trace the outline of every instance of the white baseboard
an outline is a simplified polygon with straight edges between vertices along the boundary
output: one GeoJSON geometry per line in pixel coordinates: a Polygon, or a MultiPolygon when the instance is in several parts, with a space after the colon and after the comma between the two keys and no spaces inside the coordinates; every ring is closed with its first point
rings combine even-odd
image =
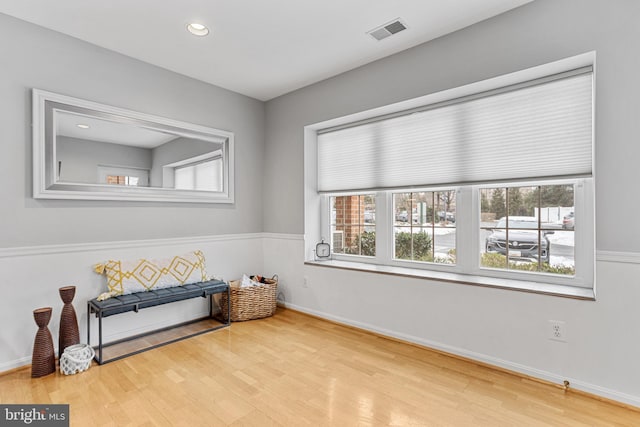
{"type": "Polygon", "coordinates": [[[570,378],[565,378],[552,373],[512,362],[464,349],[389,330],[365,323],[337,316],[289,303],[279,301],[278,304],[288,308],[328,320],[385,336],[420,345],[429,348],[483,363],[563,386],[565,380],[570,382],[571,388],[597,396],[640,408],[640,397],[627,394],[570,378]]]}
{"type": "Polygon", "coordinates": [[[27,356],[29,357],[25,357],[5,362],[0,363],[0,373],[5,372],[10,370],[27,366],[31,364],[31,356],[27,356]]]}

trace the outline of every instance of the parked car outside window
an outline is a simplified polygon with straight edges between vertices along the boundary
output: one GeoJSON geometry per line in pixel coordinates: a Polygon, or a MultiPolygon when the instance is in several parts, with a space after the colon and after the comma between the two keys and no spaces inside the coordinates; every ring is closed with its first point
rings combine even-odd
{"type": "Polygon", "coordinates": [[[526,261],[536,261],[539,257],[541,261],[548,263],[550,259],[550,243],[547,235],[555,233],[551,231],[542,230],[539,240],[538,223],[538,219],[534,217],[510,216],[507,225],[507,219],[504,217],[499,220],[492,232],[486,239],[485,243],[487,252],[507,255],[507,233],[508,235],[508,255],[510,259],[526,261]]]}

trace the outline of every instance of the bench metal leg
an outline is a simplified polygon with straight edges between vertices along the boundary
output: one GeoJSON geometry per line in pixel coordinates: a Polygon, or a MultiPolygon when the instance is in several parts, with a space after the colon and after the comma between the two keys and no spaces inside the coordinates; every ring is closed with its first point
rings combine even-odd
{"type": "MultiPolygon", "coordinates": [[[[98,351],[93,358],[99,363],[97,364],[102,364],[103,351],[102,332],[102,312],[100,309],[96,309],[95,312],[98,319],[98,342],[99,340],[98,351]]],[[[87,309],[87,344],[91,346],[91,316],[94,312],[91,304],[89,301],[87,309]]]]}
{"type": "Polygon", "coordinates": [[[87,343],[90,347],[91,344],[90,329],[91,309],[91,306],[89,302],[87,305],[87,343]]]}
{"type": "Polygon", "coordinates": [[[98,363],[102,365],[103,355],[103,342],[102,317],[103,319],[101,310],[98,314],[99,336],[98,355],[98,363]]]}

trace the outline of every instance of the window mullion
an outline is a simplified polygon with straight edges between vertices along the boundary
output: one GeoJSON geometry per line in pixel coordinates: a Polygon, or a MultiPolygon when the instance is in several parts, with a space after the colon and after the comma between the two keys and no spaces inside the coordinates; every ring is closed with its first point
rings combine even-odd
{"type": "Polygon", "coordinates": [[[474,192],[472,187],[461,187],[456,190],[457,205],[456,214],[456,225],[457,229],[456,238],[456,261],[457,267],[461,272],[466,273],[477,272],[479,265],[479,250],[480,246],[479,237],[479,227],[480,223],[479,218],[479,203],[476,190],[474,192]]]}
{"type": "Polygon", "coordinates": [[[376,262],[382,264],[386,264],[392,259],[393,231],[392,199],[391,192],[376,192],[376,217],[375,221],[376,227],[376,262]]]}
{"type": "Polygon", "coordinates": [[[575,232],[575,254],[576,280],[583,284],[590,284],[594,282],[594,268],[590,268],[595,265],[595,211],[593,179],[585,179],[579,181],[575,186],[575,218],[577,218],[574,226],[575,232]]]}
{"type": "Polygon", "coordinates": [[[322,213],[320,216],[320,238],[327,242],[331,243],[330,244],[333,251],[332,231],[331,214],[329,204],[329,196],[323,195],[320,198],[320,209],[322,213]]]}

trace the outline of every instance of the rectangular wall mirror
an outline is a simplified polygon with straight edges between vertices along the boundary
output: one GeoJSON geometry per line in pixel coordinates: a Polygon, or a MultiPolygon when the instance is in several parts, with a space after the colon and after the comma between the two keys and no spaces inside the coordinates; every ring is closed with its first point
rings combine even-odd
{"type": "Polygon", "coordinates": [[[233,133],[225,131],[137,112],[36,89],[33,89],[33,108],[34,198],[55,199],[117,200],[213,203],[233,203],[233,133]]]}

